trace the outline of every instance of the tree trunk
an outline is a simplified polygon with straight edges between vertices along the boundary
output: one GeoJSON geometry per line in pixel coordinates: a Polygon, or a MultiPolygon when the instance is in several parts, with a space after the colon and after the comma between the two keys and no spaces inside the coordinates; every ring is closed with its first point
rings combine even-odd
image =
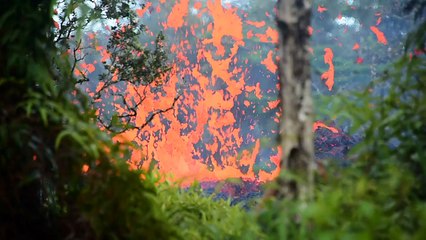
{"type": "Polygon", "coordinates": [[[282,148],[281,171],[279,178],[278,176],[279,190],[274,194],[281,197],[304,200],[311,198],[313,190],[313,174],[314,162],[313,131],[311,85],[310,58],[308,49],[309,47],[309,37],[308,28],[310,24],[311,12],[311,1],[307,0],[279,0],[277,4],[278,10],[276,19],[280,37],[278,45],[279,51],[279,76],[281,83],[281,98],[283,106],[283,114],[281,120],[281,144],[282,148]],[[288,178],[288,172],[297,177],[300,181],[293,178],[288,178]]]}

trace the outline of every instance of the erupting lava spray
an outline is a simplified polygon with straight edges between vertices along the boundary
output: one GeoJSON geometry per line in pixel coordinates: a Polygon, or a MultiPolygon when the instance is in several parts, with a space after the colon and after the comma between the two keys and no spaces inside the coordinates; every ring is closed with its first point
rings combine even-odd
{"type": "Polygon", "coordinates": [[[153,119],[147,129],[129,131],[123,134],[127,139],[136,142],[143,150],[133,152],[130,163],[135,166],[148,164],[153,159],[158,160],[158,169],[164,173],[172,173],[175,178],[190,181],[196,179],[204,181],[221,180],[232,177],[241,177],[245,179],[258,179],[264,181],[271,179],[278,173],[278,150],[275,145],[261,154],[262,136],[268,141],[272,141],[277,129],[270,129],[268,134],[260,128],[261,114],[267,114],[273,118],[272,123],[278,122],[279,114],[277,96],[278,91],[276,79],[273,77],[276,70],[273,53],[269,51],[262,62],[270,73],[267,79],[250,79],[249,68],[243,66],[249,63],[248,59],[240,59],[241,51],[248,51],[243,29],[248,24],[259,31],[250,36],[270,45],[276,41],[277,33],[269,27],[262,33],[262,23],[243,23],[244,12],[230,5],[225,5],[220,1],[207,1],[205,5],[198,1],[191,5],[189,0],[176,1],[172,7],[165,2],[149,6],[155,9],[153,14],[167,15],[167,21],[158,22],[169,40],[171,52],[177,59],[173,69],[174,73],[162,87],[162,93],[151,93],[153,101],[147,102],[138,112],[139,120],[144,121],[146,116],[155,109],[164,108],[170,105],[176,95],[181,94],[175,109],[153,119]],[[271,100],[259,104],[266,93],[271,100]],[[270,81],[263,85],[262,81],[270,81]]]}
{"type": "MultiPolygon", "coordinates": [[[[246,8],[215,0],[200,1],[186,0],[170,1],[161,0],[146,3],[145,8],[137,9],[137,14],[147,26],[148,35],[155,36],[160,30],[164,32],[173,67],[172,72],[165,80],[153,86],[139,86],[127,83],[123,94],[127,102],[148,99],[136,109],[137,117],[133,124],[141,127],[153,113],[174,106],[171,110],[155,116],[144,128],[129,130],[115,137],[117,141],[128,140],[140,147],[132,151],[129,163],[134,168],[147,167],[154,161],[160,172],[173,175],[175,179],[182,179],[187,183],[194,180],[205,181],[213,181],[234,178],[264,181],[272,180],[279,172],[280,150],[276,143],[276,137],[279,133],[278,123],[281,112],[278,99],[279,87],[277,76],[275,45],[278,39],[278,34],[273,23],[273,9],[264,13],[259,20],[258,12],[255,18],[246,8]]],[[[324,59],[329,68],[322,76],[328,89],[332,90],[334,82],[333,50],[326,47],[324,59]]],[[[340,131],[317,121],[313,129],[323,128],[336,133],[340,131]]],[[[384,37],[377,27],[370,27],[381,43],[385,44],[384,37]]],[[[97,49],[104,62],[109,56],[100,45],[97,49]]],[[[86,62],[81,68],[92,71],[92,63],[86,62]]],[[[319,5],[317,10],[321,15],[328,9],[319,5]]],[[[309,34],[317,34],[316,30],[310,27],[309,34]]],[[[102,88],[102,82],[96,88],[102,88]]]]}

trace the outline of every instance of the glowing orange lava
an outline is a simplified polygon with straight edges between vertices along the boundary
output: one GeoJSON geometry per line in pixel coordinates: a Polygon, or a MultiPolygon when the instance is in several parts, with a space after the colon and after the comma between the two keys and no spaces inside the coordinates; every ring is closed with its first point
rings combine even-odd
{"type": "Polygon", "coordinates": [[[322,13],[328,10],[328,9],[319,5],[318,4],[317,11],[320,13],[322,13]]]}
{"type": "Polygon", "coordinates": [[[261,62],[270,72],[275,73],[276,73],[277,69],[277,67],[276,63],[273,58],[273,51],[271,51],[273,50],[269,51],[266,59],[265,59],[261,62]]]}
{"type": "Polygon", "coordinates": [[[325,48],[324,51],[325,52],[324,57],[324,63],[329,65],[329,69],[321,75],[321,79],[325,80],[325,83],[328,88],[329,91],[331,91],[333,87],[334,83],[334,68],[333,59],[334,55],[332,49],[330,48],[325,48]]]}
{"type": "Polygon", "coordinates": [[[337,128],[329,126],[324,123],[320,121],[316,121],[314,124],[313,129],[314,131],[320,128],[325,128],[329,130],[334,133],[339,133],[339,130],[337,128]]]}
{"type": "Polygon", "coordinates": [[[373,33],[375,33],[378,42],[384,45],[387,45],[387,40],[383,32],[379,30],[376,26],[371,26],[370,29],[373,33]]]}
{"type": "Polygon", "coordinates": [[[353,50],[358,50],[360,47],[361,46],[357,43],[355,43],[352,49],[353,50]]]}
{"type": "MultiPolygon", "coordinates": [[[[148,168],[152,162],[157,162],[156,166],[161,173],[171,175],[187,184],[194,180],[209,181],[223,180],[230,177],[262,181],[268,181],[278,175],[281,150],[278,146],[270,144],[279,132],[278,124],[282,111],[278,97],[280,89],[277,77],[276,54],[275,45],[278,41],[278,33],[273,24],[272,10],[263,14],[263,18],[250,16],[250,13],[219,0],[183,0],[171,1],[161,0],[146,3],[146,8],[135,9],[142,22],[150,23],[147,32],[149,36],[155,36],[162,30],[166,36],[166,49],[170,54],[172,69],[171,74],[149,86],[127,83],[120,87],[110,87],[111,93],[122,93],[126,102],[137,102],[144,98],[148,99],[135,109],[138,117],[131,121],[137,126],[143,125],[154,113],[172,106],[177,96],[179,96],[172,110],[156,115],[145,128],[129,130],[115,137],[116,141],[132,141],[137,147],[132,151],[129,161],[131,168],[148,168]]],[[[76,76],[92,74],[101,62],[109,61],[111,57],[105,46],[95,45],[96,52],[99,56],[96,62],[84,62],[75,69],[76,76]]],[[[320,75],[328,90],[332,92],[335,82],[334,51],[329,47],[324,49],[323,60],[328,69],[320,75]]],[[[365,61],[360,56],[360,44],[353,41],[346,43],[336,37],[332,39],[340,47],[354,50],[356,57],[355,63],[361,64],[365,61]]],[[[367,25],[376,36],[379,43],[386,45],[388,40],[376,25],[382,24],[381,14],[377,19],[367,25]]],[[[315,122],[313,129],[325,128],[334,133],[339,133],[338,129],[320,122],[315,122]]],[[[324,34],[320,26],[307,28],[309,35],[324,34]]],[[[326,7],[318,5],[315,10],[323,17],[328,15],[326,7]]],[[[103,82],[87,90],[92,97],[94,92],[104,88],[103,82]]],[[[123,114],[126,110],[118,103],[114,103],[114,111],[123,114]]],[[[308,51],[314,56],[322,53],[309,47],[308,51]]],[[[114,73],[113,80],[118,81],[118,73],[114,73]]],[[[89,39],[94,40],[96,34],[92,34],[89,39]]],[[[342,12],[336,18],[343,19],[342,12]]]]}

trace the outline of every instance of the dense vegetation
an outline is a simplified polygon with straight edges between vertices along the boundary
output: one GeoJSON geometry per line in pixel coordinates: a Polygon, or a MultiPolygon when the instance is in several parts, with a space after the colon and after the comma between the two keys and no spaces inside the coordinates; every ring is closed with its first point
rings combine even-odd
{"type": "MultiPolygon", "coordinates": [[[[257,212],[244,210],[239,206],[230,206],[230,201],[214,200],[214,196],[205,196],[198,186],[185,190],[163,181],[152,171],[129,171],[126,161],[128,145],[113,143],[110,136],[96,126],[97,117],[85,94],[79,92],[68,59],[60,57],[54,36],[50,34],[54,28],[52,19],[54,1],[49,0],[23,0],[1,3],[4,7],[0,9],[0,147],[0,239],[255,239],[426,239],[426,151],[426,80],[426,60],[423,54],[410,56],[411,48],[424,49],[424,22],[419,26],[419,30],[409,38],[406,54],[364,92],[331,100],[342,121],[351,120],[355,131],[364,135],[363,140],[353,151],[350,157],[356,160],[354,165],[346,169],[330,166],[328,172],[317,176],[315,198],[308,202],[290,201],[272,198],[264,199],[263,203],[256,207],[257,212]]],[[[422,11],[425,1],[411,1],[408,10],[422,11]]]]}
{"type": "Polygon", "coordinates": [[[271,239],[424,239],[426,235],[424,223],[426,215],[425,192],[425,140],[426,136],[425,115],[426,90],[425,79],[425,57],[413,57],[405,56],[393,65],[393,69],[388,72],[364,92],[356,94],[352,97],[341,97],[334,103],[341,116],[350,117],[354,125],[353,130],[361,130],[364,134],[364,138],[352,151],[349,157],[357,161],[351,167],[344,169],[337,166],[330,166],[327,174],[318,176],[314,202],[307,202],[266,200],[264,209],[259,218],[271,239]],[[390,87],[386,93],[382,92],[383,85],[390,87]]]}

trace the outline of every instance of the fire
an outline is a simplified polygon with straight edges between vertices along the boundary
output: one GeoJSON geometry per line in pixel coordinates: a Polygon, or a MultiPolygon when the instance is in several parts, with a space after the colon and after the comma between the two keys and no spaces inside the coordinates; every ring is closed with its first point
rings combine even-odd
{"type": "Polygon", "coordinates": [[[309,25],[308,30],[309,35],[312,35],[314,31],[313,27],[311,25],[310,27],[309,25]]]}
{"type": "Polygon", "coordinates": [[[353,50],[358,50],[360,47],[361,46],[357,43],[355,43],[352,49],[353,50]]]}
{"type": "Polygon", "coordinates": [[[184,19],[188,14],[188,10],[189,0],[179,0],[173,8],[167,20],[167,24],[168,26],[176,29],[182,27],[184,23],[184,19]]]}
{"type": "Polygon", "coordinates": [[[266,59],[265,59],[261,62],[270,72],[275,73],[276,73],[277,69],[276,63],[275,62],[273,58],[273,51],[271,51],[273,50],[269,51],[266,59]]]}
{"type": "Polygon", "coordinates": [[[329,91],[331,91],[333,87],[334,83],[334,68],[333,59],[334,55],[332,49],[330,48],[325,48],[324,51],[325,52],[324,57],[324,63],[329,65],[329,69],[321,75],[321,79],[325,80],[325,83],[328,88],[329,91]]]}
{"type": "MultiPolygon", "coordinates": [[[[242,21],[240,17],[235,13],[236,9],[230,9],[224,8],[220,0],[216,1],[207,1],[207,8],[211,14],[214,22],[214,26],[212,34],[212,38],[204,40],[204,44],[214,43],[212,44],[217,48],[216,54],[222,57],[225,52],[225,48],[222,44],[222,39],[226,36],[232,37],[235,42],[234,46],[231,50],[235,56],[239,46],[244,46],[243,37],[243,32],[242,21]]],[[[232,58],[233,56],[229,56],[232,58]]]]}
{"type": "Polygon", "coordinates": [[[320,121],[316,121],[314,124],[313,129],[315,131],[320,128],[324,128],[329,130],[334,133],[339,133],[339,130],[337,128],[329,126],[324,123],[320,121]]]}
{"type": "MultiPolygon", "coordinates": [[[[257,177],[253,168],[255,163],[259,156],[261,144],[259,139],[244,136],[239,126],[241,122],[239,98],[247,99],[244,95],[251,91],[258,100],[263,96],[260,84],[250,85],[246,84],[247,71],[238,66],[240,61],[237,56],[237,52],[245,45],[243,33],[243,22],[236,8],[226,7],[219,1],[209,1],[204,5],[198,1],[191,7],[189,0],[181,0],[172,6],[170,13],[167,13],[167,21],[159,24],[178,38],[178,32],[185,32],[185,37],[173,42],[170,47],[179,61],[174,67],[175,74],[162,87],[167,94],[160,95],[147,90],[147,98],[157,100],[146,102],[138,111],[138,118],[136,124],[142,124],[153,110],[166,108],[170,105],[183,78],[189,82],[174,110],[165,113],[153,119],[149,127],[140,131],[136,130],[122,134],[130,141],[136,142],[141,147],[141,151],[133,151],[130,163],[133,167],[148,166],[151,160],[159,159],[158,167],[161,173],[172,173],[176,179],[182,179],[189,182],[195,179],[206,181],[226,179],[231,176],[252,179],[257,177]],[[203,26],[199,25],[188,26],[185,21],[192,7],[202,16],[210,16],[214,22],[203,26]],[[202,32],[211,34],[195,43],[190,39],[197,39],[196,34],[202,32]],[[194,54],[196,61],[189,59],[189,54],[194,54]]],[[[273,62],[272,52],[265,60],[269,70],[273,72],[276,67],[273,62]]],[[[249,109],[254,102],[245,99],[243,107],[249,109]]],[[[275,173],[269,173],[262,180],[272,179],[275,173]]],[[[250,22],[256,27],[263,27],[262,22],[250,22]]],[[[167,11],[166,7],[160,4],[156,7],[162,11],[167,11]]],[[[129,86],[127,90],[131,93],[133,86],[129,86]]]]}
{"type": "Polygon", "coordinates": [[[328,10],[328,9],[319,5],[318,4],[317,11],[320,13],[322,13],[328,10]]]}
{"type": "MultiPolygon", "coordinates": [[[[278,33],[274,26],[270,24],[272,17],[268,12],[260,19],[256,19],[243,10],[219,0],[195,1],[186,0],[146,2],[146,8],[136,9],[136,13],[147,25],[148,35],[154,36],[160,31],[164,31],[167,41],[166,49],[170,51],[173,69],[168,79],[162,79],[152,86],[139,86],[128,83],[122,89],[112,88],[112,92],[123,92],[126,102],[136,102],[144,98],[148,99],[136,109],[137,117],[134,121],[135,126],[144,125],[148,119],[152,119],[143,129],[131,129],[115,137],[116,141],[131,141],[138,147],[132,151],[129,163],[132,168],[148,168],[152,161],[158,162],[157,167],[161,173],[170,174],[187,184],[194,180],[205,181],[214,181],[226,179],[230,177],[262,181],[269,181],[279,174],[281,149],[274,143],[282,110],[278,96],[280,89],[277,78],[276,51],[274,47],[278,40],[278,33]],[[174,104],[176,96],[180,96],[173,109],[154,116],[154,113],[168,108],[174,104]]],[[[321,76],[328,90],[333,90],[335,80],[334,54],[332,48],[325,48],[323,59],[328,68],[321,76]]],[[[99,63],[111,59],[104,46],[96,45],[96,51],[99,55],[98,62],[85,62],[76,69],[75,75],[92,74],[99,63]]],[[[371,31],[375,33],[379,42],[386,45],[387,41],[383,33],[375,26],[370,26],[371,31]]],[[[312,129],[326,128],[334,134],[339,133],[339,129],[316,121],[312,129]]],[[[350,42],[347,46],[339,42],[339,47],[346,47],[355,51],[360,49],[359,43],[350,42]]],[[[310,27],[306,30],[310,35],[324,34],[320,27],[310,27]]],[[[95,91],[103,88],[104,84],[100,83],[87,91],[95,91]]],[[[328,9],[318,5],[316,10],[323,14],[328,9]]],[[[117,112],[123,113],[125,109],[116,104],[117,112]]],[[[356,61],[359,65],[364,60],[359,56],[356,61]]],[[[344,18],[340,12],[338,19],[344,18]]],[[[309,52],[315,55],[312,47],[309,52]]],[[[113,79],[118,80],[117,73],[113,79]]],[[[380,25],[381,19],[375,23],[380,25]]]]}
{"type": "Polygon", "coordinates": [[[151,1],[150,3],[149,1],[145,6],[144,8],[136,9],[136,13],[137,13],[139,17],[142,17],[145,13],[152,5],[151,1]]]}
{"type": "Polygon", "coordinates": [[[387,40],[383,32],[379,30],[376,26],[371,26],[370,29],[376,36],[377,37],[377,41],[382,44],[385,45],[387,45],[387,40]]]}

